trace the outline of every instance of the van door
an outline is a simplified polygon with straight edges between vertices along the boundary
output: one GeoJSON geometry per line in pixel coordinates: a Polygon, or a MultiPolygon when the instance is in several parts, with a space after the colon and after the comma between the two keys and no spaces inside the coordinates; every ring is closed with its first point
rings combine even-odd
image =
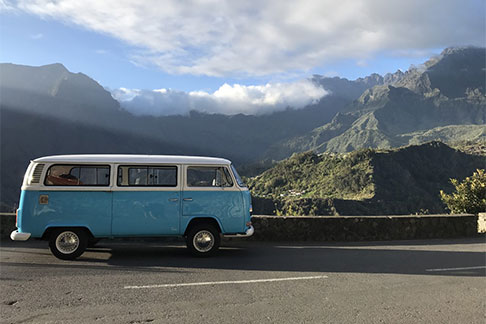
{"type": "Polygon", "coordinates": [[[112,236],[141,236],[174,235],[179,234],[181,188],[180,183],[180,165],[120,165],[117,169],[118,174],[117,185],[113,190],[113,203],[112,236]]]}
{"type": "Polygon", "coordinates": [[[208,217],[216,219],[221,226],[223,233],[235,233],[244,232],[245,227],[243,201],[241,191],[237,188],[232,179],[226,166],[187,166],[185,174],[186,178],[184,190],[182,195],[183,199],[182,204],[182,229],[184,229],[192,218],[197,217],[208,217]]]}
{"type": "Polygon", "coordinates": [[[69,227],[76,226],[87,227],[95,237],[105,237],[111,235],[111,217],[112,195],[110,185],[110,173],[111,167],[107,165],[71,164],[53,164],[47,170],[43,185],[44,190],[36,191],[27,190],[24,196],[24,206],[31,206],[23,211],[22,230],[29,232],[33,227],[38,229],[32,234],[37,236],[39,229],[43,232],[46,227],[58,227],[62,226],[69,227]]]}

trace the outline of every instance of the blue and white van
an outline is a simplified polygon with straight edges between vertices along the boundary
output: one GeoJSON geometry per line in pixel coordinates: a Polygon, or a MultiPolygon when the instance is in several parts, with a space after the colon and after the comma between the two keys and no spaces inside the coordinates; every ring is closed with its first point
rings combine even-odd
{"type": "Polygon", "coordinates": [[[251,197],[248,189],[229,160],[208,157],[139,155],[60,155],[38,158],[31,162],[24,177],[17,216],[17,229],[11,233],[11,239],[23,241],[32,237],[48,240],[50,249],[55,256],[61,259],[75,259],[83,253],[89,243],[103,238],[181,236],[186,238],[188,248],[197,256],[211,255],[219,248],[220,235],[246,237],[251,236],[254,230],[251,224],[251,197]]]}

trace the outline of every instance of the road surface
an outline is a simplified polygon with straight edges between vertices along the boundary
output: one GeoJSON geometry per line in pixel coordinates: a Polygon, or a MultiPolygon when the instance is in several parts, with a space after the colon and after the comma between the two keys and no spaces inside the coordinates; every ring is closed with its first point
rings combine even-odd
{"type": "Polygon", "coordinates": [[[471,239],[428,240],[381,242],[309,244],[285,243],[263,243],[239,241],[226,242],[218,255],[211,258],[193,258],[180,243],[103,241],[95,248],[91,248],[76,261],[61,261],[51,256],[46,242],[38,241],[17,242],[0,242],[0,273],[1,319],[3,323],[288,323],[486,323],[486,243],[484,237],[471,239]]]}

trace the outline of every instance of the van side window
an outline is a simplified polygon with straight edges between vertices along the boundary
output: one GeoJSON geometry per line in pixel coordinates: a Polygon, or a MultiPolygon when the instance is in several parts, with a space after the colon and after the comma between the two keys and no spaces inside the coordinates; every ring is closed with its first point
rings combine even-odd
{"type": "Polygon", "coordinates": [[[233,186],[233,182],[229,173],[227,169],[223,167],[187,167],[187,185],[191,187],[229,187],[233,186]]]}
{"type": "Polygon", "coordinates": [[[108,166],[71,165],[53,165],[48,169],[44,184],[48,186],[109,186],[110,176],[110,167],[108,166]]]}
{"type": "Polygon", "coordinates": [[[177,166],[120,166],[118,169],[118,186],[149,186],[172,187],[177,187],[177,166]]]}

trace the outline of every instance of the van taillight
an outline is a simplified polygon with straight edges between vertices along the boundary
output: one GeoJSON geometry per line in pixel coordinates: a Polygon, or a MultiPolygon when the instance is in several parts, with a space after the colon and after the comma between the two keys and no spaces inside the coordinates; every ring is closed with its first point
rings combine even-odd
{"type": "Polygon", "coordinates": [[[15,225],[18,229],[18,211],[19,211],[17,208],[16,213],[16,220],[15,225]]]}

